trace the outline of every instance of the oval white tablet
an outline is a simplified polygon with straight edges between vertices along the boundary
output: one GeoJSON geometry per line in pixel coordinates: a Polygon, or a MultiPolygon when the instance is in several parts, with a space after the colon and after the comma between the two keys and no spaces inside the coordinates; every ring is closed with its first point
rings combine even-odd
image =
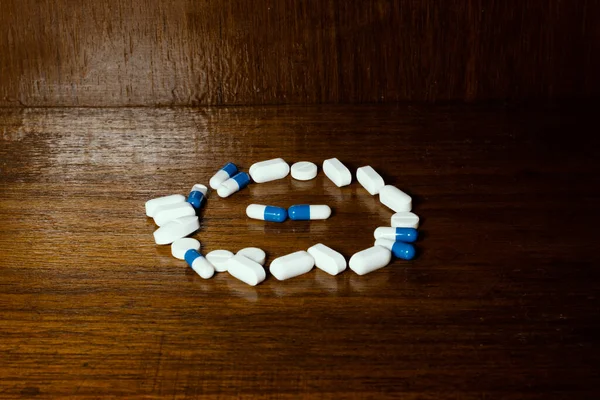
{"type": "Polygon", "coordinates": [[[291,175],[293,179],[304,181],[310,180],[315,178],[317,174],[317,167],[314,163],[306,161],[302,161],[294,163],[291,167],[291,175]]]}
{"type": "Polygon", "coordinates": [[[336,158],[332,158],[324,161],[323,164],[323,171],[328,178],[337,186],[340,187],[348,185],[351,183],[352,177],[350,170],[336,158]]]}
{"type": "Polygon", "coordinates": [[[229,259],[235,255],[231,251],[219,249],[220,250],[214,250],[210,252],[205,256],[209,262],[213,265],[215,270],[218,272],[223,272],[227,271],[227,266],[229,259]]]}
{"type": "Polygon", "coordinates": [[[173,257],[178,258],[176,259],[184,260],[185,253],[189,250],[192,249],[199,251],[201,247],[201,245],[199,241],[193,238],[182,238],[174,241],[171,245],[171,250],[173,257]]]}
{"type": "Polygon", "coordinates": [[[363,275],[381,268],[389,264],[392,254],[390,250],[381,246],[377,245],[361,251],[352,256],[349,262],[349,268],[359,275],[363,275]]]}
{"type": "Polygon", "coordinates": [[[411,212],[399,212],[392,215],[391,220],[391,227],[412,228],[417,229],[419,226],[419,217],[415,214],[411,212]]]}
{"type": "Polygon", "coordinates": [[[308,272],[313,268],[315,261],[313,257],[306,251],[299,251],[277,258],[270,263],[270,271],[273,276],[279,280],[285,280],[308,272]]]}
{"type": "Polygon", "coordinates": [[[165,205],[177,203],[185,202],[186,200],[185,196],[178,194],[170,195],[152,199],[147,201],[145,204],[146,215],[150,217],[154,217],[157,208],[165,205]]]}
{"type": "Polygon", "coordinates": [[[342,254],[323,244],[319,243],[309,248],[307,252],[314,258],[316,267],[331,275],[336,275],[345,270],[347,266],[346,261],[342,254]]]}
{"type": "Polygon", "coordinates": [[[290,168],[288,164],[281,158],[278,158],[256,163],[251,166],[249,170],[250,175],[253,181],[257,183],[263,183],[284,178],[289,174],[290,168]]]}
{"type": "Polygon", "coordinates": [[[230,275],[249,285],[254,286],[265,280],[266,274],[264,268],[259,264],[241,255],[236,255],[229,259],[227,269],[230,275]]]}
{"type": "Polygon", "coordinates": [[[153,234],[156,244],[162,245],[171,243],[178,239],[182,238],[189,235],[200,228],[199,220],[197,216],[188,216],[173,220],[158,228],[153,234]]]}
{"type": "Polygon", "coordinates": [[[255,247],[248,247],[240,250],[235,254],[237,255],[241,255],[246,257],[258,263],[263,266],[264,266],[266,259],[266,254],[262,249],[255,247]]]}
{"type": "Polygon", "coordinates": [[[412,200],[410,196],[394,186],[390,185],[385,185],[381,190],[379,194],[380,202],[389,208],[396,212],[402,212],[411,211],[412,205],[412,200]]]}
{"type": "Polygon", "coordinates": [[[364,166],[357,169],[356,177],[359,183],[372,195],[377,195],[385,185],[383,178],[370,166],[364,166]]]}
{"type": "Polygon", "coordinates": [[[181,202],[183,203],[178,203],[166,205],[160,207],[155,210],[155,214],[154,219],[155,223],[159,226],[163,226],[170,221],[179,218],[189,216],[195,216],[196,212],[192,205],[187,202],[181,202]]]}

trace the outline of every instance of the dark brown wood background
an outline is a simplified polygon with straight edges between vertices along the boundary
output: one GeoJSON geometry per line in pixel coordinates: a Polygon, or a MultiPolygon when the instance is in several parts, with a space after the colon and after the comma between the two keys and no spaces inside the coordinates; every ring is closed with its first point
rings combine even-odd
{"type": "Polygon", "coordinates": [[[62,0],[0,0],[0,106],[84,106],[177,105],[421,101],[509,99],[517,101],[597,96],[600,92],[600,23],[600,0],[410,0],[326,1],[116,0],[84,1],[62,0]]]}

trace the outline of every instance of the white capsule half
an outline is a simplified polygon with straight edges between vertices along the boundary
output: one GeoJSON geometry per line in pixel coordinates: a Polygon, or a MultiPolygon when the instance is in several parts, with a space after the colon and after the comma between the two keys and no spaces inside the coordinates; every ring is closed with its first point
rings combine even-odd
{"type": "Polygon", "coordinates": [[[176,203],[162,206],[156,209],[154,219],[157,226],[162,226],[171,221],[175,219],[184,217],[189,216],[195,216],[196,212],[192,205],[186,201],[181,203],[176,203]]]}
{"type": "Polygon", "coordinates": [[[255,286],[264,280],[266,276],[264,268],[259,264],[242,255],[236,255],[228,260],[227,270],[230,275],[251,286],[255,286]]]}
{"type": "Polygon", "coordinates": [[[197,257],[192,263],[191,267],[198,275],[204,279],[210,279],[214,274],[215,270],[212,264],[204,257],[197,257]]]}
{"type": "Polygon", "coordinates": [[[241,255],[246,257],[254,261],[263,266],[264,266],[266,259],[266,255],[265,251],[259,248],[255,247],[248,247],[240,250],[235,254],[237,255],[241,255]]]}
{"type": "Polygon", "coordinates": [[[314,258],[316,267],[331,275],[336,275],[345,270],[347,266],[346,261],[342,254],[323,244],[319,243],[309,248],[307,252],[314,258]]]}
{"type": "Polygon", "coordinates": [[[291,175],[294,179],[303,181],[307,181],[315,178],[317,174],[317,167],[314,163],[306,161],[302,161],[294,163],[291,167],[291,175]]]}
{"type": "Polygon", "coordinates": [[[255,163],[250,167],[249,172],[252,179],[255,183],[263,183],[284,178],[290,173],[290,166],[281,158],[277,158],[255,163]]]}
{"type": "Polygon", "coordinates": [[[198,230],[200,226],[199,221],[197,216],[188,216],[173,220],[158,228],[153,234],[156,244],[162,245],[171,243],[178,239],[185,237],[198,230]]]}
{"type": "Polygon", "coordinates": [[[340,187],[345,186],[350,184],[352,180],[352,175],[349,169],[336,158],[332,158],[324,161],[323,164],[323,171],[328,178],[337,186],[340,187]]]}
{"type": "Polygon", "coordinates": [[[205,255],[206,257],[213,266],[217,272],[226,272],[228,267],[228,261],[235,255],[231,251],[219,249],[220,250],[214,250],[205,255]]]}
{"type": "Polygon", "coordinates": [[[392,215],[391,220],[391,227],[412,228],[417,229],[419,226],[419,217],[415,214],[411,212],[399,212],[392,215]]]}
{"type": "Polygon", "coordinates": [[[159,207],[171,204],[185,202],[186,200],[185,196],[178,194],[172,194],[174,195],[165,196],[149,200],[145,203],[145,207],[146,215],[150,217],[154,217],[156,211],[159,207]]]}
{"type": "Polygon", "coordinates": [[[202,184],[194,184],[190,191],[191,192],[196,191],[201,192],[205,197],[208,191],[208,187],[202,184]]]}
{"type": "Polygon", "coordinates": [[[171,250],[173,257],[178,258],[176,259],[184,260],[185,253],[189,250],[192,249],[199,251],[201,247],[201,245],[199,241],[193,238],[182,238],[174,241],[171,245],[171,250]]]}
{"type": "Polygon", "coordinates": [[[356,175],[358,182],[372,195],[377,195],[385,185],[383,178],[370,166],[364,166],[359,168],[358,167],[356,175]]]}
{"type": "Polygon", "coordinates": [[[379,194],[380,202],[389,208],[396,212],[402,212],[411,211],[412,205],[412,201],[411,197],[394,186],[390,185],[385,185],[381,190],[379,194]]]}
{"type": "Polygon", "coordinates": [[[211,188],[216,190],[221,184],[236,174],[238,170],[236,165],[232,163],[228,163],[213,175],[210,180],[209,184],[211,188]]]}
{"type": "Polygon", "coordinates": [[[377,245],[354,254],[350,259],[349,266],[353,271],[359,275],[364,275],[388,265],[391,260],[392,254],[390,250],[381,246],[377,245]]]}
{"type": "Polygon", "coordinates": [[[306,251],[299,251],[277,258],[270,263],[270,270],[271,274],[280,281],[295,277],[309,272],[313,267],[315,262],[314,258],[306,251]]]}

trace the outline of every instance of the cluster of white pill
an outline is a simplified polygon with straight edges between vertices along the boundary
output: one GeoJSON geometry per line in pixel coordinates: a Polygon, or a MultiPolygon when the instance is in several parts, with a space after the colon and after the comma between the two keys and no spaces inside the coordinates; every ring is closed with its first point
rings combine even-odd
{"type": "MultiPolygon", "coordinates": [[[[375,245],[355,253],[348,262],[340,253],[321,243],[315,245],[306,250],[302,250],[274,259],[269,266],[270,273],[278,280],[284,280],[304,274],[316,267],[334,276],[345,270],[347,266],[360,276],[388,265],[393,256],[407,260],[414,258],[416,252],[412,244],[418,236],[419,217],[412,212],[412,198],[395,186],[386,185],[382,177],[369,165],[357,169],[356,176],[359,183],[372,195],[378,195],[381,203],[395,212],[388,227],[379,227],[374,231],[375,245]]],[[[199,229],[199,221],[196,213],[203,205],[209,189],[201,184],[195,184],[188,197],[178,194],[161,197],[147,201],[145,205],[147,216],[152,217],[159,228],[153,234],[157,245],[171,244],[172,256],[185,262],[204,279],[209,279],[217,272],[228,272],[232,276],[252,286],[259,284],[266,278],[265,266],[266,254],[262,249],[247,246],[236,253],[223,249],[211,251],[204,257],[200,252],[201,245],[198,240],[187,237],[199,229]]],[[[311,180],[317,176],[317,165],[307,161],[297,162],[290,167],[281,157],[256,163],[251,166],[248,173],[240,172],[235,164],[229,163],[214,174],[209,183],[220,197],[228,197],[252,183],[264,183],[284,178],[291,172],[292,178],[299,180],[311,180]]],[[[330,217],[331,209],[328,205],[298,204],[287,208],[271,205],[251,204],[245,209],[248,218],[281,223],[288,218],[292,220],[323,220],[330,217]]],[[[352,181],[352,175],[349,169],[335,157],[323,162],[323,172],[338,187],[348,186],[352,181]]]]}

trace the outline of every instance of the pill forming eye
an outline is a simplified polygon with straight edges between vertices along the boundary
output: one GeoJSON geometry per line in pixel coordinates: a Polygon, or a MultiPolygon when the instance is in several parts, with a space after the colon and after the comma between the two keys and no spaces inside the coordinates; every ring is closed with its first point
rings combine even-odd
{"type": "Polygon", "coordinates": [[[407,260],[411,260],[415,257],[416,253],[414,246],[408,243],[386,239],[379,238],[375,241],[375,245],[378,246],[383,247],[391,251],[394,256],[401,259],[407,260]]]}
{"type": "Polygon", "coordinates": [[[186,202],[182,202],[180,203],[170,204],[159,207],[156,211],[154,218],[155,223],[159,226],[162,226],[171,221],[178,218],[189,216],[195,216],[196,212],[192,205],[186,202]]]}
{"type": "Polygon", "coordinates": [[[284,280],[298,276],[307,273],[313,268],[315,261],[313,257],[306,251],[298,251],[275,259],[271,263],[269,268],[272,275],[279,280],[284,280]]]}
{"type": "Polygon", "coordinates": [[[391,185],[385,185],[381,190],[379,194],[380,202],[389,208],[396,212],[404,212],[411,211],[412,204],[412,200],[410,196],[403,192],[399,189],[391,185]]]}
{"type": "Polygon", "coordinates": [[[323,244],[319,243],[309,248],[307,252],[314,258],[316,267],[331,275],[336,275],[345,270],[347,266],[345,258],[338,252],[323,244]]]}
{"type": "Polygon", "coordinates": [[[284,178],[289,174],[290,168],[288,164],[281,158],[278,158],[256,163],[250,167],[249,172],[252,179],[256,183],[263,183],[284,178]]]}
{"type": "Polygon", "coordinates": [[[235,164],[231,163],[228,163],[222,168],[210,179],[209,184],[211,188],[216,190],[221,184],[236,174],[238,170],[235,164]]]}
{"type": "Polygon", "coordinates": [[[229,259],[235,255],[231,251],[219,249],[220,250],[214,250],[205,255],[207,259],[213,266],[216,272],[223,272],[227,271],[227,266],[229,259]]]}
{"type": "Polygon", "coordinates": [[[388,265],[391,260],[392,252],[386,248],[378,245],[366,249],[354,254],[350,259],[349,266],[353,271],[359,275],[363,275],[384,267],[388,265]]]}
{"type": "Polygon", "coordinates": [[[264,281],[266,274],[264,268],[259,264],[242,255],[235,255],[227,261],[227,272],[234,277],[249,285],[254,286],[264,281]]]}
{"type": "Polygon", "coordinates": [[[182,238],[191,234],[200,228],[199,221],[197,216],[188,216],[173,220],[160,227],[153,233],[156,244],[162,245],[171,243],[178,239],[182,238]]]}
{"type": "Polygon", "coordinates": [[[350,184],[352,180],[352,175],[349,169],[336,158],[332,158],[324,161],[323,164],[323,171],[328,178],[337,186],[340,187],[345,186],[350,184]]]}
{"type": "Polygon", "coordinates": [[[235,255],[241,255],[246,257],[256,262],[262,266],[264,266],[266,259],[266,253],[262,249],[255,247],[247,247],[238,251],[235,255]]]}
{"type": "Polygon", "coordinates": [[[272,222],[284,222],[287,218],[287,210],[284,208],[274,206],[270,206],[255,204],[250,204],[246,209],[246,213],[248,217],[254,219],[267,221],[272,222]]]}
{"type": "Polygon", "coordinates": [[[215,271],[211,263],[196,250],[190,249],[185,253],[184,257],[187,264],[200,276],[204,279],[208,279],[212,277],[215,271]]]}
{"type": "Polygon", "coordinates": [[[291,220],[321,220],[328,219],[331,214],[331,208],[326,205],[310,205],[303,204],[299,205],[295,205],[291,206],[288,210],[288,215],[291,220]]]}
{"type": "Polygon", "coordinates": [[[411,243],[416,241],[418,237],[418,233],[416,229],[412,228],[405,228],[383,227],[379,227],[374,231],[374,235],[375,239],[387,239],[395,241],[400,241],[408,243],[411,243]]]}
{"type": "Polygon", "coordinates": [[[411,212],[399,212],[392,215],[391,220],[391,227],[396,227],[415,228],[415,229],[419,227],[419,217],[415,214],[411,212]]]}
{"type": "Polygon", "coordinates": [[[293,179],[304,181],[310,180],[315,178],[317,174],[317,167],[314,163],[306,161],[302,161],[294,163],[291,167],[291,175],[293,179]]]}
{"type": "Polygon", "coordinates": [[[217,192],[220,197],[224,198],[228,197],[234,193],[246,187],[250,182],[250,178],[248,174],[244,172],[240,172],[224,182],[218,187],[217,192]]]}
{"type": "Polygon", "coordinates": [[[188,194],[187,202],[191,204],[195,209],[199,209],[202,205],[204,199],[205,199],[208,188],[204,185],[200,184],[195,184],[192,188],[189,195],[188,194]]]}
{"type": "Polygon", "coordinates": [[[191,238],[182,238],[174,241],[171,246],[171,251],[173,256],[178,259],[184,260],[186,252],[191,249],[198,251],[200,250],[201,246],[200,242],[198,240],[191,238]]]}
{"type": "Polygon", "coordinates": [[[356,175],[358,182],[372,195],[377,195],[385,185],[383,178],[370,166],[365,166],[357,169],[356,175]]]}
{"type": "Polygon", "coordinates": [[[162,206],[178,203],[185,202],[185,196],[178,194],[172,194],[174,195],[165,196],[148,200],[145,204],[146,215],[150,217],[154,217],[156,210],[162,206]]]}

